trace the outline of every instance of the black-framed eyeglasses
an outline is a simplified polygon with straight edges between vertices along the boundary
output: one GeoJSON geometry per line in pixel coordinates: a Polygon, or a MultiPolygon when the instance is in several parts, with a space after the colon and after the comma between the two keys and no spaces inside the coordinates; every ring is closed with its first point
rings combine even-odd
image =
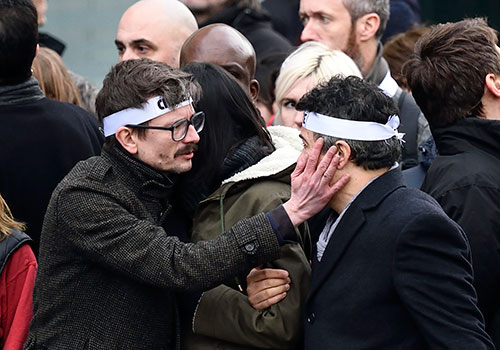
{"type": "Polygon", "coordinates": [[[172,137],[173,141],[177,142],[183,140],[187,134],[189,126],[192,124],[197,133],[202,131],[204,126],[205,120],[205,115],[203,111],[200,111],[195,113],[191,116],[190,120],[184,118],[176,121],[170,126],[166,127],[157,126],[141,125],[134,125],[130,124],[124,125],[127,127],[139,129],[168,130],[172,132],[172,137]]]}

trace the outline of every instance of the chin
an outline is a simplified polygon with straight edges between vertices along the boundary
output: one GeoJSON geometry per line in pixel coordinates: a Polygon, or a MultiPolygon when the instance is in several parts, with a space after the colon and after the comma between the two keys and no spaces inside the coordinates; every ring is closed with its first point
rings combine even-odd
{"type": "Polygon", "coordinates": [[[191,170],[192,166],[191,160],[190,162],[189,160],[189,164],[187,164],[175,166],[165,170],[166,171],[172,173],[178,174],[185,173],[191,170]]]}

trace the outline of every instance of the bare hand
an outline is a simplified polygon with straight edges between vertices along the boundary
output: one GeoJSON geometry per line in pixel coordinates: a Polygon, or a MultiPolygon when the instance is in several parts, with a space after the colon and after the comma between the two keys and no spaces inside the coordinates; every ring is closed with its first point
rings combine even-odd
{"type": "Polygon", "coordinates": [[[290,288],[291,281],[289,277],[289,273],[285,270],[277,269],[262,269],[259,267],[251,270],[247,277],[247,293],[250,304],[257,310],[263,310],[277,303],[286,297],[287,292],[290,288]]]}
{"type": "Polygon", "coordinates": [[[291,176],[291,198],[283,206],[294,226],[299,225],[316,214],[324,208],[336,192],[346,185],[349,180],[349,175],[343,175],[339,180],[332,184],[331,183],[337,169],[339,158],[336,154],[337,149],[334,145],[329,149],[319,164],[318,162],[324,141],[320,137],[313,146],[312,150],[307,154],[304,150],[299,158],[295,169],[291,176]]]}

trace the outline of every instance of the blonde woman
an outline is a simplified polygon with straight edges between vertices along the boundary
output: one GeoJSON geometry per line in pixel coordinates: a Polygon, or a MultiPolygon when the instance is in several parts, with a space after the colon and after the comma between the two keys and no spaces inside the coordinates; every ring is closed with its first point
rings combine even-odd
{"type": "Polygon", "coordinates": [[[72,103],[82,108],[82,103],[79,91],[75,83],[69,73],[60,56],[54,50],[44,47],[40,47],[38,53],[35,58],[32,65],[33,75],[38,81],[40,86],[46,97],[63,102],[72,103]]]}
{"type": "Polygon", "coordinates": [[[0,194],[0,348],[7,350],[17,350],[22,348],[28,334],[29,323],[32,317],[32,294],[37,267],[36,259],[29,244],[30,238],[21,230],[25,229],[24,225],[14,220],[10,210],[2,196],[0,194]]]}
{"type": "Polygon", "coordinates": [[[280,72],[275,85],[276,101],[278,108],[274,122],[275,125],[282,125],[300,129],[302,125],[303,113],[295,110],[295,106],[302,96],[313,88],[319,83],[330,80],[334,76],[339,75],[348,76],[352,75],[361,77],[361,73],[352,59],[342,52],[338,50],[331,50],[324,45],[318,42],[306,42],[297,48],[284,62],[281,67],[280,72]]]}

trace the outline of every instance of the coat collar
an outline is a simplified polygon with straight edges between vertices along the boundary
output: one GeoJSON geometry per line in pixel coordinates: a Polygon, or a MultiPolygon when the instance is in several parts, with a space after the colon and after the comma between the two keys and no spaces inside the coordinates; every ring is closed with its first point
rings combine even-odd
{"type": "Polygon", "coordinates": [[[237,182],[271,176],[281,172],[295,164],[302,151],[303,147],[298,130],[283,126],[270,126],[268,130],[272,138],[273,144],[275,147],[275,151],[262,159],[251,166],[223,181],[222,184],[226,184],[232,182],[237,182]]]}
{"type": "Polygon", "coordinates": [[[166,175],[156,170],[132,156],[126,151],[118,145],[111,147],[104,147],[102,151],[102,156],[110,162],[115,171],[117,177],[129,188],[140,197],[159,200],[168,198],[170,194],[174,183],[172,179],[172,175],[166,175]]]}
{"type": "Polygon", "coordinates": [[[500,159],[500,121],[496,120],[489,120],[472,116],[458,121],[451,125],[445,127],[432,129],[432,133],[435,141],[439,155],[453,155],[470,151],[477,148],[487,152],[495,157],[500,159]]]}
{"type": "Polygon", "coordinates": [[[366,212],[379,206],[384,199],[397,189],[405,186],[400,169],[396,168],[387,172],[379,177],[364,189],[354,201],[345,213],[329,242],[325,250],[321,263],[318,262],[314,253],[311,283],[308,299],[312,297],[321,286],[324,280],[330,276],[331,272],[339,261],[353,239],[363,227],[366,221],[365,211],[366,212]]]}
{"type": "Polygon", "coordinates": [[[381,84],[389,70],[388,62],[382,57],[383,51],[383,47],[381,42],[378,42],[377,51],[377,55],[373,65],[371,69],[367,75],[366,74],[365,80],[375,83],[377,86],[381,84]]]}

